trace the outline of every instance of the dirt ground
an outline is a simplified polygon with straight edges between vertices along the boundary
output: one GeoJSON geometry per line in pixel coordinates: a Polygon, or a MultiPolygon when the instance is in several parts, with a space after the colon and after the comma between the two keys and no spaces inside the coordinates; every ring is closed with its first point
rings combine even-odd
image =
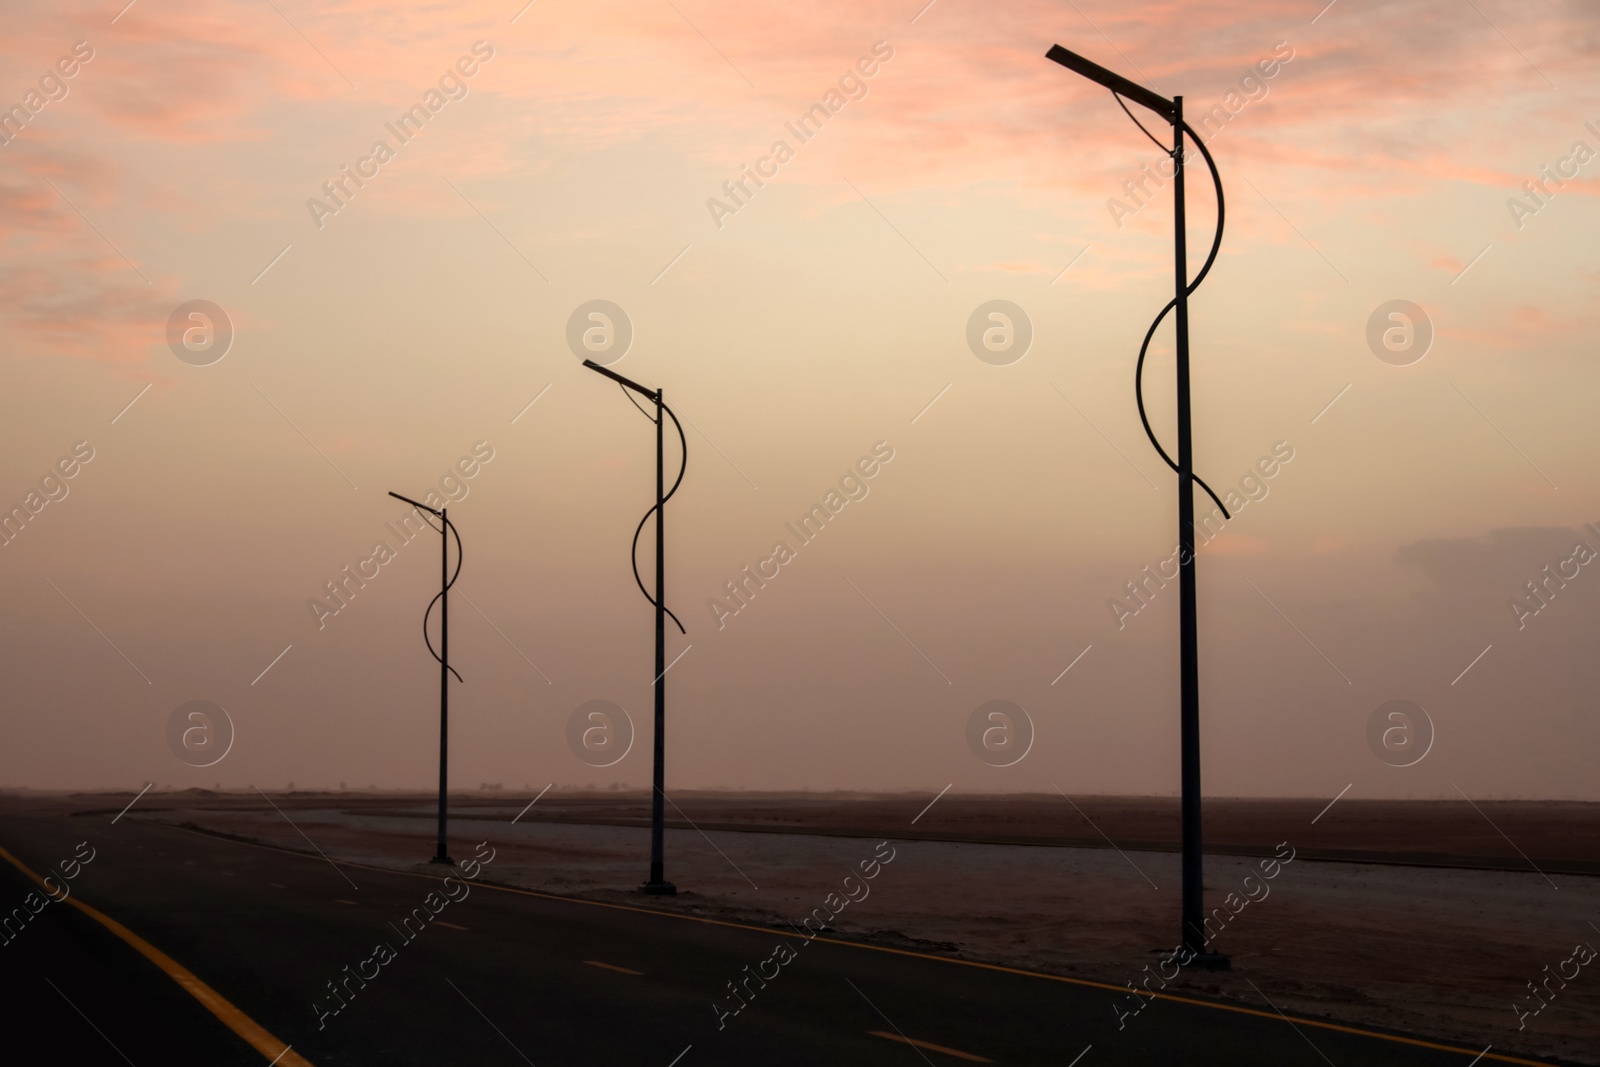
{"type": "MultiPolygon", "coordinates": [[[[895,853],[865,899],[850,904],[831,921],[841,936],[1119,984],[1137,980],[1178,938],[1177,801],[1164,798],[961,796],[906,795],[675,793],[667,809],[666,874],[681,887],[675,898],[643,898],[631,891],[647,872],[649,799],[642,793],[550,792],[528,807],[534,793],[452,796],[452,839],[462,847],[487,839],[498,849],[493,880],[570,896],[606,899],[767,925],[799,922],[886,839],[895,853]]],[[[1306,1016],[1392,1028],[1466,1047],[1600,1064],[1600,971],[1586,967],[1536,1015],[1520,1021],[1512,1005],[1535,1006],[1528,989],[1585,944],[1600,944],[1600,804],[1338,801],[1222,800],[1207,800],[1207,903],[1249,899],[1221,928],[1214,945],[1233,959],[1229,972],[1186,972],[1168,988],[1306,1016]],[[1256,857],[1294,854],[1265,881],[1256,857]]],[[[408,869],[432,855],[434,798],[363,793],[273,794],[277,812],[260,795],[147,793],[127,815],[308,851],[302,832],[334,859],[408,869]]],[[[11,796],[0,803],[117,812],[133,795],[11,796]]]]}

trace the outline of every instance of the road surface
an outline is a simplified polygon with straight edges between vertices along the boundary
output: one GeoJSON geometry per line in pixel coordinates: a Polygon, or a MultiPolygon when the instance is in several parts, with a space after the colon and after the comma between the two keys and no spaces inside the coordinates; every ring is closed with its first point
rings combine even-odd
{"type": "MultiPolygon", "coordinates": [[[[644,897],[637,908],[569,900],[483,884],[443,883],[444,868],[408,874],[356,866],[260,847],[125,816],[22,813],[0,823],[0,904],[32,916],[7,928],[0,977],[14,1041],[43,1042],[51,1062],[244,1064],[385,1065],[640,1065],[654,1067],[721,1065],[953,1065],[972,1063],[1082,1067],[1145,1065],[1472,1067],[1481,1048],[1453,1050],[1368,1031],[1285,1019],[1263,998],[1256,1012],[1178,998],[1147,1001],[1139,1013],[1122,1018],[1112,1005],[1129,1002],[1110,987],[771,930],[651,912],[644,897]],[[70,899],[29,913],[25,901],[37,887],[21,867],[71,888],[70,899]]],[[[1492,1050],[1476,1063],[1539,1063],[1492,1050]]]]}

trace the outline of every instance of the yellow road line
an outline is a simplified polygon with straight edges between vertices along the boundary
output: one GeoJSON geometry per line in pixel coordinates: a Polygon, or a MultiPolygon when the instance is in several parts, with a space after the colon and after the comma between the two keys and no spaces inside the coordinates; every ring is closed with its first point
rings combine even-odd
{"type": "MultiPolygon", "coordinates": [[[[462,878],[464,882],[485,889],[565,903],[618,910],[744,930],[799,940],[815,940],[842,946],[1110,991],[1123,995],[1130,993],[1128,987],[1101,982],[858,942],[839,940],[741,923],[610,902],[569,897],[462,878]]],[[[1336,1023],[1170,994],[1137,989],[1130,992],[1156,1000],[1163,1000],[1204,1008],[1298,1024],[1390,1042],[1473,1057],[1472,1063],[1494,1061],[1529,1067],[1553,1067],[1549,1062],[1454,1046],[1421,1039],[1372,1031],[1336,1023]]],[[[216,841],[252,847],[321,862],[320,857],[272,845],[244,841],[168,824],[145,824],[164,825],[216,841]]],[[[346,861],[348,867],[416,878],[434,878],[430,875],[346,861]]]]}
{"type": "Polygon", "coordinates": [[[867,1033],[871,1036],[876,1036],[916,1047],[933,1051],[971,1062],[987,1063],[995,1062],[989,1059],[922,1040],[910,1038],[900,1034],[874,1030],[867,1033]]]}
{"type": "MultiPolygon", "coordinates": [[[[263,1055],[270,1063],[284,1067],[313,1067],[310,1063],[262,1027],[237,1007],[183,966],[120,923],[87,904],[74,895],[64,901],[99,923],[153,963],[237,1035],[263,1055]]],[[[43,880],[4,848],[0,848],[0,856],[48,892],[43,880]]]]}
{"type": "Polygon", "coordinates": [[[592,960],[585,960],[584,963],[595,967],[635,976],[642,976],[643,972],[598,961],[592,960]]]}
{"type": "MultiPolygon", "coordinates": [[[[1274,1020],[1283,1019],[1293,1023],[1365,1037],[1473,1057],[1473,1062],[1489,1060],[1529,1067],[1552,1067],[1549,1063],[1433,1042],[1427,1040],[1377,1032],[1327,1021],[1284,1015],[1241,1006],[1201,1000],[1170,994],[1137,990],[1138,995],[1204,1008],[1274,1020]]],[[[1105,990],[1125,995],[1127,987],[1100,982],[863,943],[818,937],[812,939],[832,944],[1105,990]]],[[[472,886],[566,903],[574,903],[634,912],[660,917],[675,918],[800,940],[809,940],[804,935],[770,928],[600,901],[592,901],[473,881],[472,886]]],[[[399,873],[386,868],[367,867],[372,870],[399,873]]],[[[317,859],[302,853],[289,853],[304,858],[317,859]]]]}

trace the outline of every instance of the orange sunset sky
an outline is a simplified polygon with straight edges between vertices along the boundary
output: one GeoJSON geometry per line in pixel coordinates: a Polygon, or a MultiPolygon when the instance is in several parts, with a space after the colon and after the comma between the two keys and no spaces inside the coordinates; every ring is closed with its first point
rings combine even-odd
{"type": "MultiPolygon", "coordinates": [[[[466,557],[452,600],[452,778],[459,786],[647,783],[652,615],[628,571],[629,537],[653,497],[653,427],[568,347],[568,318],[588,300],[618,304],[634,334],[614,370],[663,389],[689,433],[688,475],[668,510],[668,602],[690,631],[670,637],[668,786],[1172,793],[1177,787],[1177,583],[1132,614],[1126,584],[1170,555],[1176,539],[1175,479],[1145,441],[1132,395],[1133,361],[1147,324],[1172,291],[1170,186],[1129,194],[1164,158],[1102,90],[1043,58],[1056,42],[1214,116],[1206,132],[1228,194],[1223,252],[1192,304],[1196,470],[1248,503],[1199,554],[1205,789],[1214,795],[1598,797],[1600,573],[1575,546],[1600,547],[1595,327],[1600,309],[1600,7],[1578,1],[1317,2],[731,4],[707,0],[428,4],[17,0],[0,13],[1,255],[0,507],[21,509],[1,549],[0,786],[427,787],[436,761],[438,673],[418,630],[439,576],[435,534],[404,544],[388,529],[406,510],[385,492],[450,494],[466,557]],[[568,751],[568,717],[596,697],[628,710],[641,740],[616,766],[595,770],[568,751]],[[173,709],[196,698],[224,707],[236,733],[225,760],[196,770],[168,750],[173,709]],[[973,709],[1000,698],[1026,709],[1035,739],[1022,761],[996,768],[967,747],[973,709]],[[1391,699],[1425,708],[1435,739],[1420,763],[1392,767],[1369,746],[1369,719],[1391,699]],[[173,310],[193,299],[220,305],[234,332],[225,357],[203,366],[177,358],[167,336],[173,310]],[[968,318],[991,299],[1021,307],[1033,337],[1022,359],[995,366],[968,348],[968,318]],[[1425,355],[1402,366],[1374,354],[1368,320],[1391,300],[1420,306],[1433,333],[1425,355]],[[879,460],[810,544],[787,531],[877,447],[879,460]],[[382,541],[393,554],[334,616],[310,606],[382,541]],[[783,541],[794,555],[734,616],[725,585],[783,541]]],[[[1151,421],[1173,441],[1172,333],[1161,330],[1146,373],[1151,421]]],[[[1209,178],[1189,169],[1191,266],[1198,267],[1215,222],[1209,178]]]]}

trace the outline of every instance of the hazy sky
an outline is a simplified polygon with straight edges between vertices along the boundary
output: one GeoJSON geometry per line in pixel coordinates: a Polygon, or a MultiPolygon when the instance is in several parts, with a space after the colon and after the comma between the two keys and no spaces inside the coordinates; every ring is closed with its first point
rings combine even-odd
{"type": "MultiPolygon", "coordinates": [[[[436,763],[438,669],[421,642],[420,615],[438,585],[438,536],[403,544],[386,526],[406,510],[384,493],[426,494],[478,446],[451,510],[467,548],[452,606],[452,765],[457,784],[647,783],[653,613],[632,583],[628,538],[653,497],[653,427],[568,347],[568,318],[591,299],[623,307],[634,336],[616,371],[657,385],[689,425],[689,472],[668,513],[668,601],[690,629],[669,642],[669,786],[1173,792],[1177,786],[1177,583],[1134,616],[1111,605],[1176,543],[1174,478],[1144,440],[1132,394],[1132,363],[1149,320],[1171,293],[1171,186],[1125,192],[1165,159],[1103,91],[1043,58],[1057,41],[1203,112],[1229,200],[1222,256],[1192,303],[1198,472],[1250,501],[1199,557],[1206,791],[1259,795],[1598,797],[1600,577],[1574,545],[1600,550],[1596,449],[1600,11],[1585,2],[1288,3],[740,4],[695,1],[402,4],[22,1],[0,14],[3,388],[0,507],[22,509],[1,552],[0,785],[428,786],[436,763]],[[568,751],[568,716],[589,699],[615,700],[634,717],[640,741],[617,766],[592,770],[568,751]],[[194,770],[168,748],[173,709],[198,698],[226,708],[237,734],[225,760],[194,770]],[[1037,736],[1020,763],[988,766],[967,745],[973,710],[1001,698],[1027,709],[1037,736]],[[1369,746],[1369,720],[1392,699],[1425,708],[1436,736],[1421,763],[1390,767],[1369,746]],[[968,347],[968,318],[997,298],[1024,309],[1033,338],[1023,359],[995,366],[968,347]],[[168,318],[193,299],[219,304],[235,332],[226,356],[174,354],[168,318]],[[1391,300],[1420,305],[1434,335],[1425,355],[1376,356],[1368,323],[1391,300]],[[787,531],[876,447],[886,455],[811,544],[787,531]],[[794,554],[735,617],[710,604],[782,540],[794,554]],[[377,575],[321,626],[310,604],[347,566],[377,575]],[[1536,615],[1510,606],[1547,565],[1570,574],[1536,615]],[[1239,484],[1277,447],[1272,478],[1239,484]]],[[[1173,441],[1171,329],[1148,367],[1151,419],[1173,441]]],[[[1215,219],[1208,178],[1189,170],[1196,266],[1215,219]]]]}

